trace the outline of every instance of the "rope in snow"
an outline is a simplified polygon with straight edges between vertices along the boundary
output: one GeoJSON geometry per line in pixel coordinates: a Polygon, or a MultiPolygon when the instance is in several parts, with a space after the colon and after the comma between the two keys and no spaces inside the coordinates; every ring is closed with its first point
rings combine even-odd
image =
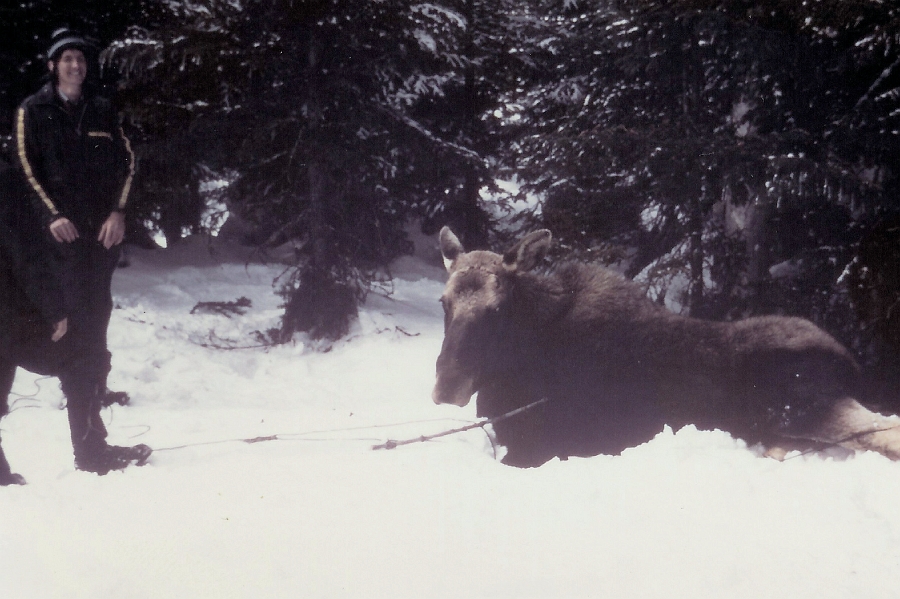
{"type": "Polygon", "coordinates": [[[40,383],[41,381],[54,378],[50,376],[43,376],[34,380],[32,383],[35,388],[34,392],[30,394],[24,394],[13,391],[9,391],[9,395],[17,398],[10,404],[8,413],[11,413],[19,409],[34,408],[40,407],[40,405],[32,404],[18,406],[19,402],[24,401],[41,401],[37,396],[42,390],[40,383]]]}
{"type": "Polygon", "coordinates": [[[153,449],[154,453],[162,451],[171,451],[188,448],[239,442],[250,444],[271,441],[308,441],[312,442],[316,441],[323,442],[350,441],[371,441],[376,439],[366,438],[289,438],[289,436],[303,436],[311,433],[297,433],[277,434],[248,438],[235,438],[193,443],[169,447],[159,448],[153,449]]]}
{"type": "MultiPolygon", "coordinates": [[[[435,422],[441,422],[454,419],[442,418],[382,424],[343,428],[328,429],[291,433],[283,433],[247,438],[233,438],[191,443],[176,446],[160,448],[155,448],[153,452],[170,451],[187,448],[238,442],[249,444],[272,441],[318,441],[322,442],[345,441],[378,441],[380,438],[352,437],[343,438],[339,437],[309,438],[309,435],[320,435],[403,426],[435,422]]],[[[478,426],[483,425],[480,423],[472,426],[478,426]]],[[[146,432],[150,430],[149,426],[146,432]]],[[[468,422],[463,420],[459,421],[468,422]]]]}

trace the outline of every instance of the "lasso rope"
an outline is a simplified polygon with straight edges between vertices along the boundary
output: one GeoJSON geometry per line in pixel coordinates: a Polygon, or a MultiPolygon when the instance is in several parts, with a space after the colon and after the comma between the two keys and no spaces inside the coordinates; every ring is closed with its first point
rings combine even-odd
{"type": "MultiPolygon", "coordinates": [[[[375,438],[352,437],[344,438],[338,437],[316,438],[309,438],[310,435],[326,435],[330,434],[404,426],[427,423],[442,422],[456,419],[440,418],[392,423],[342,428],[316,430],[292,433],[279,433],[270,435],[247,438],[233,438],[191,443],[169,447],[155,448],[153,452],[178,450],[187,448],[238,442],[250,444],[273,441],[312,441],[325,442],[348,441],[376,441],[381,439],[375,438]]],[[[475,423],[471,428],[481,425],[480,423],[475,423]]],[[[144,434],[150,430],[148,426],[147,430],[144,434]]]]}
{"type": "Polygon", "coordinates": [[[42,390],[40,383],[41,381],[53,378],[55,378],[50,376],[42,376],[32,381],[32,385],[36,388],[34,392],[30,394],[25,394],[14,391],[9,391],[9,396],[15,396],[16,398],[9,406],[8,414],[20,409],[33,408],[37,408],[41,406],[32,404],[18,406],[19,402],[31,400],[32,401],[42,401],[37,396],[42,390]]]}

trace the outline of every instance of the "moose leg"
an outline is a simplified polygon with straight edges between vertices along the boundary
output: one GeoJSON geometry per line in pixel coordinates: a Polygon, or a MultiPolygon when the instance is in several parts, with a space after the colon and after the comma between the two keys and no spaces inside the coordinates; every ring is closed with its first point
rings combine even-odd
{"type": "MultiPolygon", "coordinates": [[[[6,357],[0,357],[0,419],[8,413],[8,396],[11,390],[16,371],[16,364],[6,359],[6,357]]],[[[13,473],[2,448],[2,444],[0,444],[0,486],[4,486],[12,484],[24,484],[25,480],[21,475],[13,473]]]]}
{"type": "Polygon", "coordinates": [[[900,460],[900,417],[894,416],[888,417],[867,409],[851,397],[840,400],[833,405],[828,416],[816,433],[814,439],[839,445],[854,450],[871,450],[882,454],[893,460],[900,460]]]}

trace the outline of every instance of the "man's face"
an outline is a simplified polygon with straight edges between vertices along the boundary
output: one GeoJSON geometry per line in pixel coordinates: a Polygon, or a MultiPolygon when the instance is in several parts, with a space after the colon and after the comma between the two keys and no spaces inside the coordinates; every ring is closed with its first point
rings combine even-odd
{"type": "MultiPolygon", "coordinates": [[[[57,63],[57,70],[58,84],[65,86],[81,86],[87,75],[87,63],[84,55],[82,51],[74,48],[64,50],[57,63]]],[[[52,61],[47,64],[51,71],[54,69],[52,61]]]]}

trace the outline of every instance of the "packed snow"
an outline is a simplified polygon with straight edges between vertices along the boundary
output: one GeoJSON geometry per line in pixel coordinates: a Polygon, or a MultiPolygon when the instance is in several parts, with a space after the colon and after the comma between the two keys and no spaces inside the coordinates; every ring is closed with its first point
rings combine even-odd
{"type": "Polygon", "coordinates": [[[720,431],[666,430],[651,442],[616,455],[552,462],[538,469],[520,470],[502,465],[488,435],[480,428],[390,450],[373,450],[373,445],[459,428],[475,421],[474,407],[435,406],[429,398],[443,330],[439,298],[445,276],[439,265],[408,257],[393,266],[393,295],[371,294],[348,338],[326,347],[301,338],[279,347],[262,347],[255,333],[278,325],[280,300],[272,283],[285,267],[261,263],[244,252],[195,237],[162,251],[131,250],[131,266],[117,270],[113,286],[116,305],[110,329],[113,370],[110,387],[131,393],[132,404],[103,411],[113,444],[146,443],[156,449],[148,464],[102,477],[74,470],[63,399],[56,380],[19,371],[11,400],[13,411],[2,423],[2,441],[14,470],[28,479],[25,486],[0,488],[0,595],[6,599],[253,598],[341,597],[360,598],[512,597],[705,598],[896,598],[900,594],[900,465],[875,454],[822,453],[775,461],[720,431]],[[243,296],[252,301],[243,317],[194,309],[198,302],[233,301],[243,296]]]}

